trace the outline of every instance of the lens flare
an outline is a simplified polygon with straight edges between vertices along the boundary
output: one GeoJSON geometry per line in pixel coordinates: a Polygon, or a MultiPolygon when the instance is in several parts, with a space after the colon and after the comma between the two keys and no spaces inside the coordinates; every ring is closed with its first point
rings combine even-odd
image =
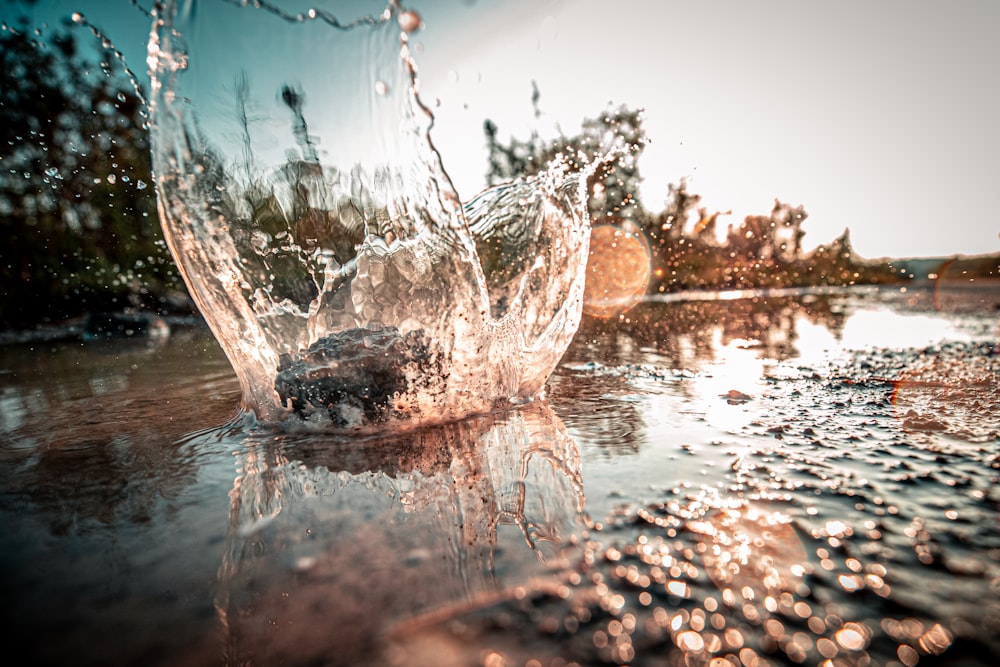
{"type": "Polygon", "coordinates": [[[592,227],[583,311],[591,317],[608,318],[623,313],[636,304],[646,292],[651,276],[651,254],[648,242],[642,232],[632,223],[625,221],[618,224],[603,224],[592,227]]]}

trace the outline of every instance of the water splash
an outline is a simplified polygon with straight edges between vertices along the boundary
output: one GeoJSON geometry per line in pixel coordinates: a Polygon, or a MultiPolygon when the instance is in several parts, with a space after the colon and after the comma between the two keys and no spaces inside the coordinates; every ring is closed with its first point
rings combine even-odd
{"type": "Polygon", "coordinates": [[[393,1],[382,15],[345,23],[320,10],[294,16],[263,2],[252,12],[236,3],[201,4],[188,0],[158,3],[149,43],[151,131],[159,210],[166,238],[195,300],[240,377],[246,407],[267,421],[297,415],[305,421],[359,428],[386,421],[437,422],[537,396],[576,331],[581,312],[589,234],[585,182],[596,166],[567,155],[535,177],[490,189],[463,206],[430,139],[432,116],[420,100],[408,35],[422,25],[418,15],[393,1]]]}
{"type": "MultiPolygon", "coordinates": [[[[127,63],[124,54],[117,48],[112,40],[97,26],[90,22],[83,13],[76,11],[69,16],[72,23],[85,28],[100,44],[102,48],[106,50],[108,56],[113,59],[116,65],[120,67],[131,87],[131,91],[141,103],[138,109],[139,115],[143,122],[144,129],[148,129],[147,116],[148,102],[144,94],[138,78],[135,73],[127,63]]],[[[139,5],[136,0],[132,0],[132,6],[148,16],[151,15],[139,5]]],[[[106,77],[111,77],[110,64],[101,63],[106,77]]],[[[125,102],[123,93],[119,91],[117,98],[119,102],[125,102]]]]}

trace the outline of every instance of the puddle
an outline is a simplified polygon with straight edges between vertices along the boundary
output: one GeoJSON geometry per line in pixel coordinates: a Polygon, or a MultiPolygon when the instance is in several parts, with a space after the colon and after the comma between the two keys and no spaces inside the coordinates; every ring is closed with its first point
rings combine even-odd
{"type": "Polygon", "coordinates": [[[997,319],[990,309],[935,314],[898,300],[898,292],[857,290],[839,294],[639,305],[629,313],[633,325],[588,319],[547,385],[547,398],[537,404],[446,425],[369,438],[291,431],[222,417],[237,414],[241,391],[223,354],[205,330],[181,330],[151,346],[66,343],[0,347],[3,418],[3,587],[18,648],[37,661],[171,664],[268,663],[303,664],[720,664],[993,664],[999,656],[997,588],[1000,583],[997,319]],[[877,321],[882,345],[854,345],[847,333],[877,321]],[[917,321],[928,323],[917,335],[904,325],[917,321]]]}

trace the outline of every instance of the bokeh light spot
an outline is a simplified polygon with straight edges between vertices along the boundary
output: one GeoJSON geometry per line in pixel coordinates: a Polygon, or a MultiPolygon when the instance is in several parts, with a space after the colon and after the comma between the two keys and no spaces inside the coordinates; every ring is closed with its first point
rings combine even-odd
{"type": "Polygon", "coordinates": [[[650,248],[642,232],[632,224],[624,222],[620,225],[612,224],[595,225],[592,229],[583,309],[586,314],[595,317],[607,318],[623,313],[636,304],[645,293],[651,276],[650,248]]]}

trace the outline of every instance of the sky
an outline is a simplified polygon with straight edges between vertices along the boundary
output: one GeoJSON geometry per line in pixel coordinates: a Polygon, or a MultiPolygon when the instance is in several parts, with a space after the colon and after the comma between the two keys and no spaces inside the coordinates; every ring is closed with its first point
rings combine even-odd
{"type": "MultiPolygon", "coordinates": [[[[501,136],[527,137],[533,129],[548,137],[574,134],[583,119],[621,105],[644,110],[648,144],[640,161],[645,208],[655,212],[664,208],[668,184],[684,179],[708,209],[733,212],[719,219],[722,229],[748,215],[769,213],[775,199],[807,209],[805,249],[831,241],[849,227],[854,248],[864,257],[909,257],[1000,252],[1000,216],[995,199],[1000,166],[1000,3],[993,0],[928,1],[905,0],[806,2],[793,0],[412,0],[405,5],[421,13],[425,27],[412,38],[422,97],[436,115],[432,137],[460,197],[468,199],[485,186],[486,154],[482,125],[488,117],[499,126],[501,136]],[[533,81],[540,93],[538,119],[531,105],[533,81]]],[[[81,11],[110,37],[136,72],[143,72],[149,21],[126,0],[40,0],[34,10],[38,22],[81,11]]],[[[380,0],[352,0],[326,3],[338,16],[352,17],[381,10],[380,0]]]]}

